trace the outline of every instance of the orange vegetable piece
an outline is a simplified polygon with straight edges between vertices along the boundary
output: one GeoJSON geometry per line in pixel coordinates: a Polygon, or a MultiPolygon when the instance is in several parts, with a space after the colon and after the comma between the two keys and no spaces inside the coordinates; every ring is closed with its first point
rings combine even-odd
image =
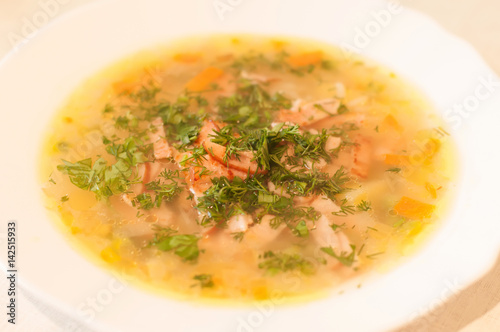
{"type": "Polygon", "coordinates": [[[410,163],[410,160],[408,156],[404,155],[386,154],[384,160],[385,163],[389,165],[398,165],[402,166],[411,164],[410,163]]]}
{"type": "Polygon", "coordinates": [[[288,57],[287,61],[291,66],[296,67],[300,67],[318,64],[322,61],[323,57],[323,52],[321,51],[317,51],[313,52],[303,53],[301,54],[288,57]]]}
{"type": "Polygon", "coordinates": [[[396,119],[391,115],[387,115],[384,120],[383,123],[385,126],[392,128],[397,131],[400,132],[402,131],[402,127],[401,127],[396,119]]]}
{"type": "Polygon", "coordinates": [[[112,86],[113,88],[116,93],[130,93],[133,89],[136,83],[137,82],[131,82],[127,80],[124,80],[124,81],[113,83],[112,86]]]}
{"type": "Polygon", "coordinates": [[[132,92],[135,87],[137,86],[139,81],[143,75],[143,72],[134,72],[129,74],[123,79],[121,81],[115,82],[112,85],[113,89],[117,94],[122,93],[128,93],[132,92]]]}
{"type": "Polygon", "coordinates": [[[191,91],[196,92],[202,91],[207,89],[210,85],[212,83],[223,75],[225,73],[221,69],[214,67],[208,67],[201,72],[187,83],[186,88],[191,91]]]}
{"type": "Polygon", "coordinates": [[[109,263],[113,263],[118,261],[121,259],[118,253],[116,253],[116,251],[110,247],[107,247],[101,251],[100,255],[103,260],[109,263]]]}
{"type": "Polygon", "coordinates": [[[202,56],[201,55],[200,53],[181,53],[177,54],[173,57],[174,61],[184,63],[194,63],[200,60],[202,56]]]}
{"type": "Polygon", "coordinates": [[[411,219],[421,219],[426,218],[430,218],[435,209],[435,205],[424,203],[405,196],[403,196],[401,200],[397,203],[394,209],[398,215],[411,219]]]}

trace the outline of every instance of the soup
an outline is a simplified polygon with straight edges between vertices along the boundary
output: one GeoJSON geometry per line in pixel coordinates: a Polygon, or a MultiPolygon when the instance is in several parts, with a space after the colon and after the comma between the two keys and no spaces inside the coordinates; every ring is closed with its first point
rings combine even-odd
{"type": "Polygon", "coordinates": [[[438,117],[420,95],[394,73],[368,60],[355,56],[346,57],[340,50],[321,43],[297,39],[254,36],[192,38],[132,56],[98,74],[79,88],[55,118],[43,151],[43,186],[48,208],[56,214],[70,237],[87,249],[93,257],[116,272],[174,296],[191,299],[219,299],[241,302],[269,299],[277,294],[288,299],[328,294],[343,282],[368,271],[385,271],[411,252],[435,227],[444,210],[453,173],[451,141],[438,117]]]}

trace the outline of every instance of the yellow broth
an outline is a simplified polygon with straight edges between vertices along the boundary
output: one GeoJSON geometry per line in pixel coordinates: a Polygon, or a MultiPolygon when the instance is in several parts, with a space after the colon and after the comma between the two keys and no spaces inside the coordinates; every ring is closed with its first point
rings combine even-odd
{"type": "MultiPolygon", "coordinates": [[[[48,209],[55,213],[72,240],[82,245],[99,262],[125,277],[142,282],[158,292],[189,299],[218,299],[242,302],[267,299],[278,295],[289,299],[326,294],[344,281],[371,270],[385,271],[410,252],[433,230],[443,215],[453,177],[453,151],[449,136],[432,108],[414,89],[392,72],[366,59],[354,56],[347,59],[341,51],[331,46],[306,40],[244,35],[191,38],[131,56],[91,78],[77,90],[53,120],[42,152],[42,179],[48,209]],[[342,166],[348,179],[340,192],[323,201],[312,183],[298,183],[311,191],[306,195],[291,196],[285,186],[270,187],[270,180],[278,166],[262,172],[237,171],[226,161],[211,160],[222,171],[196,175],[196,165],[186,161],[186,150],[197,148],[207,157],[217,153],[205,147],[213,138],[200,142],[195,133],[190,144],[181,148],[165,121],[182,122],[186,114],[196,114],[190,121],[203,117],[216,121],[220,131],[231,118],[231,114],[220,115],[220,98],[233,98],[242,86],[267,93],[270,99],[280,96],[284,98],[265,111],[269,123],[262,128],[251,116],[259,112],[259,105],[236,109],[238,117],[230,134],[235,138],[264,129],[269,131],[284,122],[281,132],[299,123],[295,135],[317,135],[317,142],[307,148],[323,146],[329,137],[339,137],[329,141],[335,148],[327,152],[328,162],[280,158],[288,172],[318,172],[333,177],[342,166]],[[269,210],[281,198],[291,204],[280,222],[272,219],[272,213],[263,213],[263,205],[252,207],[242,231],[231,233],[228,218],[211,222],[205,210],[197,208],[211,180],[229,171],[232,176],[260,181],[269,210]],[[135,136],[140,158],[128,170],[126,188],[116,189],[107,197],[96,197],[96,188],[72,183],[67,168],[61,167],[64,160],[73,165],[90,157],[92,167],[100,157],[108,168],[119,160],[109,152],[111,146],[123,144],[129,136],[135,136]],[[160,184],[177,182],[179,191],[171,199],[160,198],[158,206],[147,206],[147,193],[154,204],[156,192],[145,184],[159,179],[162,169],[178,176],[160,184]],[[182,110],[180,120],[169,120],[159,104],[175,105],[190,95],[189,105],[182,110]],[[172,247],[160,249],[160,227],[171,237],[190,235],[176,240],[189,242],[188,248],[167,241],[172,247]],[[156,142],[165,139],[172,154],[165,158],[155,158],[156,142]],[[153,120],[162,117],[166,137],[158,137],[153,120]],[[293,218],[286,214],[299,208],[311,214],[312,206],[316,214],[293,218]],[[196,255],[175,252],[178,248],[193,249],[193,243],[200,252],[196,255]]],[[[291,146],[293,157],[296,145],[285,141],[273,147],[291,146]]],[[[200,121],[194,128],[198,130],[209,123],[200,121]]],[[[225,205],[222,214],[234,213],[225,205]]],[[[228,142],[218,144],[228,151],[228,142]]],[[[256,164],[256,160],[246,160],[247,164],[256,164]]],[[[257,152],[246,148],[256,158],[257,152]]]]}

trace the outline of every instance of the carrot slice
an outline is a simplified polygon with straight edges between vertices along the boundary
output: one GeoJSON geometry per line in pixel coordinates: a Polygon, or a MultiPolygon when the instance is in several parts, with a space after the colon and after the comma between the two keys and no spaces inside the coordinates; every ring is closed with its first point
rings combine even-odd
{"type": "Polygon", "coordinates": [[[112,87],[115,93],[119,94],[120,93],[129,93],[133,91],[134,89],[138,84],[138,83],[144,75],[144,71],[136,71],[128,73],[122,80],[112,83],[112,87]]]}
{"type": "Polygon", "coordinates": [[[201,58],[201,54],[199,53],[181,53],[177,54],[173,57],[174,61],[182,63],[194,63],[200,60],[201,58]]]}
{"type": "Polygon", "coordinates": [[[389,165],[397,165],[401,166],[408,165],[410,164],[410,160],[408,156],[404,155],[386,154],[384,160],[385,163],[389,165]]]}
{"type": "Polygon", "coordinates": [[[429,218],[435,210],[435,206],[430,204],[424,203],[405,196],[403,196],[401,200],[398,202],[394,208],[395,212],[399,215],[411,219],[418,219],[429,218]]]}
{"type": "Polygon", "coordinates": [[[112,85],[113,89],[117,94],[122,93],[128,93],[132,92],[137,83],[136,79],[126,79],[121,81],[113,83],[112,85]]]}
{"type": "Polygon", "coordinates": [[[322,61],[323,57],[323,52],[321,51],[317,51],[313,52],[303,53],[301,54],[288,57],[287,61],[291,66],[296,67],[300,67],[318,64],[322,61]]]}
{"type": "Polygon", "coordinates": [[[207,89],[210,85],[212,83],[223,75],[225,73],[221,69],[214,67],[208,67],[201,72],[187,83],[186,88],[191,91],[196,92],[202,91],[207,89]]]}
{"type": "Polygon", "coordinates": [[[218,128],[217,124],[212,121],[206,121],[204,125],[201,129],[198,138],[199,141],[209,155],[218,162],[226,167],[234,170],[252,174],[259,173],[265,173],[263,170],[258,168],[258,163],[252,159],[255,157],[251,151],[246,151],[240,152],[238,158],[234,157],[228,158],[225,162],[224,157],[226,153],[226,147],[212,142],[210,137],[218,128]]]}

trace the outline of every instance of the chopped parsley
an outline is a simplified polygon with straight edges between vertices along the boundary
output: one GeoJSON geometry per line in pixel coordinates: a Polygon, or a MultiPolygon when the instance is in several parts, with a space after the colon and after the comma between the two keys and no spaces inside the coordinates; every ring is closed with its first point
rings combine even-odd
{"type": "Polygon", "coordinates": [[[376,253],[371,254],[367,255],[366,254],[366,258],[371,259],[375,259],[380,255],[384,254],[386,252],[378,252],[376,253]]]}
{"type": "Polygon", "coordinates": [[[346,252],[341,252],[339,256],[336,254],[332,247],[322,247],[321,250],[330,256],[336,259],[342,264],[347,267],[351,267],[355,261],[355,255],[356,255],[355,251],[356,247],[354,245],[350,245],[350,246],[352,250],[350,254],[346,252]]]}
{"type": "Polygon", "coordinates": [[[284,108],[286,109],[291,107],[291,101],[279,93],[272,95],[267,92],[261,85],[253,83],[247,80],[241,79],[237,91],[234,95],[227,97],[219,97],[217,104],[218,114],[221,120],[228,124],[238,125],[238,128],[245,129],[250,129],[265,128],[269,127],[274,118],[275,112],[284,108]]]}
{"type": "Polygon", "coordinates": [[[113,113],[115,110],[113,106],[109,104],[106,104],[103,110],[103,113],[113,113]]]}
{"type": "Polygon", "coordinates": [[[149,193],[143,193],[137,196],[136,197],[136,201],[139,205],[140,208],[147,210],[155,207],[159,208],[162,202],[168,202],[173,200],[182,190],[182,189],[177,181],[181,178],[179,170],[174,171],[170,170],[163,170],[158,177],[158,179],[148,183],[145,186],[147,191],[152,192],[155,197],[154,200],[149,193]]]}
{"type": "Polygon", "coordinates": [[[370,202],[363,200],[362,200],[356,207],[358,211],[368,211],[372,209],[371,204],[370,202]]]}
{"type": "Polygon", "coordinates": [[[169,251],[173,250],[176,255],[182,258],[186,261],[195,261],[198,257],[200,253],[198,246],[199,237],[195,235],[177,234],[177,231],[170,228],[165,228],[157,227],[156,230],[157,231],[154,238],[148,245],[153,246],[162,251],[169,251]]]}
{"type": "Polygon", "coordinates": [[[199,282],[199,286],[202,288],[211,288],[215,285],[213,280],[212,275],[208,274],[198,274],[200,275],[195,275],[193,278],[194,280],[199,282]]]}
{"type": "Polygon", "coordinates": [[[348,200],[344,198],[345,199],[342,199],[340,203],[341,203],[339,207],[340,209],[339,211],[331,213],[334,214],[332,215],[344,217],[348,215],[353,214],[356,212],[356,208],[354,205],[350,205],[348,204],[348,200]]]}
{"type": "Polygon", "coordinates": [[[74,163],[64,160],[62,165],[58,165],[57,169],[64,174],[68,175],[71,182],[79,188],[93,192],[98,199],[104,199],[116,194],[122,193],[128,190],[130,183],[128,179],[133,173],[132,169],[122,162],[118,162],[112,166],[108,166],[107,161],[102,158],[97,159],[93,164],[91,157],[74,163]]]}
{"type": "Polygon", "coordinates": [[[267,56],[261,53],[249,52],[241,56],[234,61],[231,67],[239,72],[246,70],[253,70],[259,67],[264,66],[276,71],[287,72],[301,77],[307,74],[312,74],[317,68],[328,71],[335,69],[335,64],[327,60],[322,61],[316,65],[314,64],[297,67],[293,67],[286,61],[290,54],[284,50],[275,54],[273,57],[267,56]]]}
{"type": "Polygon", "coordinates": [[[131,167],[136,166],[140,163],[143,163],[147,161],[147,159],[145,155],[148,150],[148,147],[143,145],[141,141],[135,137],[131,136],[124,140],[124,144],[116,144],[116,142],[103,137],[103,141],[106,145],[106,151],[111,155],[115,157],[118,163],[122,163],[126,166],[131,167]]]}
{"type": "Polygon", "coordinates": [[[198,135],[202,123],[206,116],[206,110],[205,108],[208,104],[207,100],[199,96],[195,96],[187,94],[179,96],[176,102],[162,102],[154,106],[146,116],[146,120],[150,120],[156,117],[160,116],[163,121],[168,140],[174,142],[176,147],[183,149],[195,141],[198,135]]]}
{"type": "Polygon", "coordinates": [[[344,223],[340,225],[336,224],[331,224],[330,227],[331,227],[333,231],[335,231],[340,228],[344,228],[345,227],[345,223],[344,223]]]}
{"type": "Polygon", "coordinates": [[[216,225],[220,227],[224,227],[224,223],[233,216],[243,213],[252,214],[258,212],[257,217],[269,214],[276,216],[271,221],[271,227],[276,228],[282,223],[286,223],[288,227],[292,229],[295,234],[299,236],[306,236],[306,230],[301,223],[307,221],[316,221],[321,215],[311,207],[300,207],[294,206],[292,199],[270,193],[265,184],[264,177],[261,175],[243,180],[237,176],[231,181],[224,177],[212,179],[212,185],[199,200],[196,207],[204,216],[200,224],[207,226],[211,226],[216,225]]]}
{"type": "Polygon", "coordinates": [[[293,230],[294,234],[300,237],[305,237],[309,236],[309,230],[304,220],[301,220],[295,227],[293,230]]]}
{"type": "Polygon", "coordinates": [[[93,192],[98,199],[105,199],[111,196],[127,192],[131,184],[137,181],[133,179],[133,175],[137,173],[136,166],[147,161],[145,154],[145,148],[137,138],[132,136],[124,140],[124,144],[119,144],[104,137],[102,142],[106,145],[106,151],[116,159],[116,163],[109,165],[104,158],[100,157],[93,163],[91,158],[84,159],[74,163],[62,159],[63,164],[57,166],[57,169],[64,174],[68,175],[72,183],[79,188],[93,192]]]}
{"type": "Polygon", "coordinates": [[[280,273],[285,272],[294,271],[298,271],[306,275],[311,275],[315,273],[315,265],[311,262],[298,254],[279,253],[275,253],[271,251],[268,251],[258,257],[263,261],[257,266],[261,269],[264,269],[269,275],[273,276],[280,273]]]}

